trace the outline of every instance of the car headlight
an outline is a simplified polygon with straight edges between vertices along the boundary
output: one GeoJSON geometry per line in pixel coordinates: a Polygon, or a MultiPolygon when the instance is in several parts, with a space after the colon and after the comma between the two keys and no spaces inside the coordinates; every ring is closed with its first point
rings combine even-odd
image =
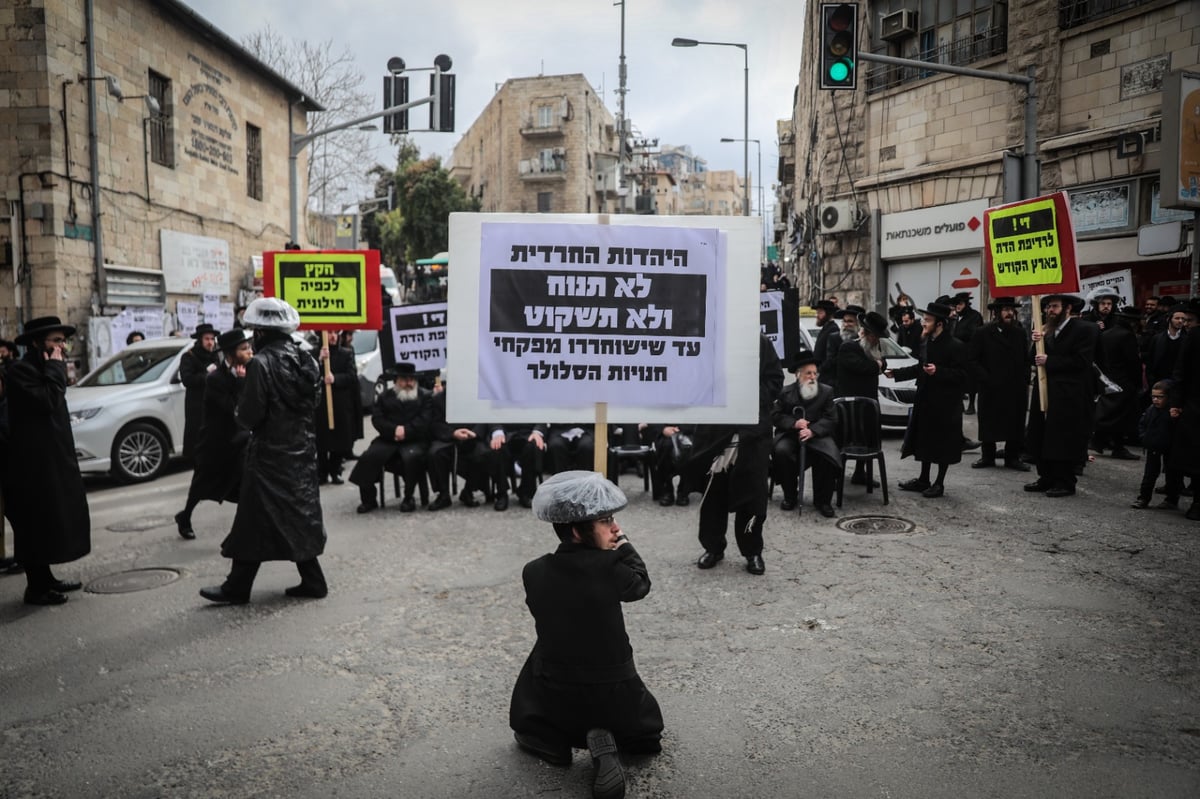
{"type": "Polygon", "coordinates": [[[81,422],[92,418],[98,414],[103,408],[98,407],[79,410],[75,410],[70,412],[69,416],[71,425],[75,425],[81,422]]]}

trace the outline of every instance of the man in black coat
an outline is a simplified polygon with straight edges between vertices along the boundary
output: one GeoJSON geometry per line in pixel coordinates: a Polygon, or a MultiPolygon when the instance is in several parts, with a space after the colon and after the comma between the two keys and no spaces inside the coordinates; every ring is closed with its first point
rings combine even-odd
{"type": "Polygon", "coordinates": [[[430,401],[430,442],[428,456],[428,470],[431,488],[437,495],[428,507],[431,512],[451,507],[451,474],[461,475],[465,482],[459,497],[460,502],[467,507],[476,507],[481,503],[473,497],[476,489],[487,495],[492,493],[488,483],[487,460],[489,453],[487,426],[482,424],[449,424],[446,418],[446,390],[444,382],[435,385],[430,401]]]}
{"type": "Polygon", "coordinates": [[[1004,467],[1018,471],[1029,471],[1029,467],[1021,461],[1022,444],[1026,423],[1027,397],[1032,363],[1029,336],[1017,318],[1017,300],[1011,297],[998,297],[986,307],[993,312],[993,320],[979,329],[968,344],[968,360],[978,393],[978,414],[979,436],[982,442],[980,459],[971,464],[973,469],[995,467],[998,442],[1004,442],[1004,467]]]}
{"type": "Polygon", "coordinates": [[[835,385],[836,373],[835,362],[838,348],[841,343],[841,329],[837,319],[838,309],[835,303],[830,300],[821,300],[816,305],[816,322],[820,330],[813,346],[813,355],[817,360],[820,381],[831,386],[835,385]]]}
{"type": "Polygon", "coordinates": [[[735,541],[750,573],[758,576],[765,572],[762,531],[767,512],[769,465],[772,443],[771,408],[782,387],[782,369],[771,341],[759,335],[758,423],[744,426],[698,425],[692,460],[689,465],[689,484],[697,487],[704,484],[704,469],[711,475],[700,507],[698,537],[704,551],[696,565],[702,569],[712,568],[723,558],[727,542],[728,514],[734,512],[735,541]]]}
{"type": "Polygon", "coordinates": [[[430,391],[418,386],[415,365],[401,361],[394,368],[394,386],[379,397],[372,415],[372,424],[378,435],[358,460],[350,476],[350,481],[360,488],[360,502],[356,512],[367,513],[379,507],[374,488],[382,478],[384,469],[394,459],[398,459],[404,481],[404,495],[400,507],[401,512],[413,512],[416,507],[414,492],[424,477],[431,431],[430,391]]]}
{"type": "Polygon", "coordinates": [[[1096,349],[1096,365],[1107,378],[1121,389],[1115,393],[1106,387],[1102,389],[1096,404],[1094,429],[1091,448],[1099,452],[1111,446],[1111,457],[1124,460],[1136,460],[1140,457],[1126,448],[1126,442],[1136,438],[1143,378],[1142,362],[1139,354],[1137,337],[1130,326],[1140,321],[1140,311],[1117,308],[1105,316],[1105,324],[1101,330],[1096,349]]]}
{"type": "Polygon", "coordinates": [[[74,561],[90,553],[90,516],[83,482],[77,462],[66,398],[67,372],[64,351],[76,328],[62,324],[58,317],[48,316],[30,320],[15,343],[26,347],[24,357],[9,364],[4,371],[4,385],[8,408],[9,434],[6,463],[0,465],[3,472],[4,509],[13,527],[15,560],[23,565],[28,580],[23,602],[33,605],[57,605],[68,601],[64,593],[82,588],[79,581],[56,579],[50,565],[74,561]]]}
{"type": "MultiPolygon", "coordinates": [[[[1193,490],[1200,475],[1200,326],[1192,326],[1187,332],[1173,373],[1174,384],[1168,393],[1168,401],[1171,417],[1178,420],[1179,437],[1172,449],[1172,462],[1181,473],[1191,477],[1193,490]]],[[[1185,516],[1190,520],[1200,521],[1200,502],[1195,497],[1185,516]]],[[[1200,304],[1193,299],[1186,308],[1193,313],[1200,313],[1200,304]]]]}
{"type": "Polygon", "coordinates": [[[1145,354],[1146,384],[1151,387],[1160,380],[1171,379],[1187,332],[1188,314],[1183,307],[1173,306],[1166,328],[1153,335],[1150,339],[1145,354]]]}
{"type": "Polygon", "coordinates": [[[182,453],[183,457],[190,459],[195,457],[194,451],[203,415],[205,380],[209,372],[215,370],[220,362],[221,356],[217,348],[218,331],[210,324],[205,323],[198,325],[191,337],[197,341],[181,358],[179,370],[180,378],[185,388],[185,420],[182,453]]]}
{"type": "Polygon", "coordinates": [[[663,718],[658,704],[637,673],[620,603],[641,600],[651,588],[646,565],[612,516],[628,504],[621,490],[596,472],[570,471],[551,476],[539,487],[532,503],[538,519],[552,523],[561,543],[555,552],[526,563],[522,575],[528,607],[535,620],[537,639],[517,679],[510,703],[510,724],[519,748],[555,765],[571,765],[571,748],[589,748],[595,768],[593,795],[599,797],[624,796],[624,778],[617,749],[633,754],[660,753],[663,718]]]}
{"type": "Polygon", "coordinates": [[[520,473],[516,491],[519,503],[524,508],[531,507],[539,476],[543,468],[546,450],[546,432],[549,426],[541,423],[532,426],[521,424],[507,428],[499,426],[492,426],[488,443],[489,453],[486,457],[487,471],[495,493],[494,510],[505,511],[509,505],[508,492],[510,480],[515,478],[519,466],[520,473]]]}
{"type": "Polygon", "coordinates": [[[237,421],[236,410],[248,365],[253,356],[253,348],[243,329],[235,329],[222,334],[218,339],[218,348],[224,359],[220,367],[208,373],[205,381],[203,415],[195,450],[196,460],[184,509],[175,515],[178,533],[183,539],[193,540],[195,536],[191,521],[192,512],[199,502],[206,499],[217,502],[237,501],[241,481],[245,448],[251,433],[237,421]]]}
{"type": "MultiPolygon", "coordinates": [[[[873,311],[868,313],[860,313],[855,328],[857,335],[855,339],[843,342],[838,352],[835,397],[857,396],[879,401],[879,377],[885,365],[884,355],[879,343],[879,339],[888,337],[887,322],[879,313],[873,311]]],[[[866,485],[865,461],[859,459],[850,481],[854,485],[866,485]]],[[[878,487],[878,482],[872,478],[872,487],[878,487]]]]}
{"type": "Polygon", "coordinates": [[[295,562],[302,582],[285,590],[288,597],[323,598],[329,590],[317,557],[322,554],[327,539],[319,495],[313,415],[319,400],[320,371],[314,359],[300,349],[290,336],[301,322],[295,309],[279,298],[267,297],[254,300],[246,309],[242,324],[254,332],[254,356],[248,365],[236,412],[238,422],[252,432],[247,447],[237,510],[230,532],[221,544],[221,554],[233,562],[223,585],[201,588],[200,595],[211,602],[240,604],[248,602],[255,577],[263,561],[285,560],[295,562]]]}
{"type": "Polygon", "coordinates": [[[789,365],[797,380],[783,389],[773,406],[772,417],[775,433],[772,466],[775,482],[782,487],[784,496],[780,508],[785,511],[794,509],[803,499],[798,492],[799,485],[800,451],[804,448],[804,467],[812,469],[813,491],[813,505],[827,518],[833,518],[832,498],[841,461],[838,446],[834,439],[836,425],[832,387],[818,382],[816,357],[808,351],[798,351],[789,365]]]}
{"type": "Polygon", "coordinates": [[[349,343],[352,339],[353,331],[342,331],[329,349],[320,349],[319,358],[324,384],[329,385],[333,410],[333,426],[330,427],[328,398],[323,388],[315,420],[318,460],[318,472],[321,483],[343,484],[342,473],[344,460],[351,452],[361,430],[362,411],[361,396],[353,350],[349,343]],[[326,361],[329,365],[329,375],[323,374],[326,361]]]}
{"type": "MultiPolygon", "coordinates": [[[[982,314],[970,306],[972,298],[970,291],[963,291],[955,295],[952,301],[954,322],[949,326],[947,332],[951,332],[958,340],[969,346],[970,342],[984,323],[982,314]]],[[[976,387],[968,374],[968,382],[964,389],[967,395],[968,403],[965,413],[973,415],[976,411],[976,387]]]]}
{"type": "Polygon", "coordinates": [[[924,498],[936,498],[944,495],[944,479],[949,466],[961,461],[962,417],[963,413],[961,398],[967,383],[967,346],[948,331],[947,327],[952,310],[949,306],[933,303],[922,311],[923,337],[917,364],[884,372],[887,376],[901,381],[915,378],[917,383],[916,395],[901,452],[901,458],[913,455],[922,464],[919,477],[898,483],[901,490],[920,492],[924,498]],[[931,482],[931,468],[935,463],[939,469],[931,482]]]}
{"type": "Polygon", "coordinates": [[[1044,340],[1045,354],[1034,356],[1035,365],[1045,366],[1047,393],[1047,410],[1042,411],[1037,378],[1032,391],[1025,450],[1036,461],[1038,480],[1023,486],[1027,492],[1041,492],[1050,497],[1074,496],[1076,482],[1075,467],[1086,454],[1087,441],[1091,431],[1095,397],[1094,358],[1099,329],[1094,323],[1079,318],[1075,315],[1084,308],[1082,297],[1070,294],[1044,295],[1040,303],[1046,327],[1040,335],[1036,330],[1031,334],[1032,341],[1044,340]]]}
{"type": "Polygon", "coordinates": [[[545,467],[549,474],[572,470],[591,470],[594,465],[594,438],[590,424],[554,423],[545,433],[545,467]]]}

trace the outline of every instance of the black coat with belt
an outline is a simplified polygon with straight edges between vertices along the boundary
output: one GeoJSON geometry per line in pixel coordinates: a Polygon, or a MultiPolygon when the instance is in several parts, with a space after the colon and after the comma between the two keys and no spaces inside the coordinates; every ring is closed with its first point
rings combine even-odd
{"type": "Polygon", "coordinates": [[[1031,398],[1026,452],[1040,460],[1076,463],[1085,457],[1087,441],[1092,431],[1095,389],[1094,366],[1095,349],[1100,332],[1095,323],[1073,317],[1055,334],[1046,335],[1044,341],[1047,358],[1045,365],[1048,411],[1042,414],[1038,381],[1035,377],[1031,398]]]}
{"type": "Polygon", "coordinates": [[[32,565],[65,563],[86,556],[90,550],[90,515],[84,486],[78,466],[66,399],[67,371],[64,361],[46,360],[40,350],[30,346],[21,360],[12,363],[5,369],[4,384],[8,407],[9,429],[8,455],[3,474],[5,512],[13,527],[15,560],[32,565]]]}
{"type": "Polygon", "coordinates": [[[969,367],[978,391],[978,420],[980,440],[987,442],[1010,441],[1019,446],[1024,435],[1032,361],[1028,332],[1019,324],[1008,326],[993,321],[978,329],[968,345],[969,367]]]}
{"type": "Polygon", "coordinates": [[[946,331],[934,338],[927,338],[923,343],[918,364],[893,370],[896,381],[916,379],[917,389],[907,432],[901,450],[901,458],[913,455],[919,461],[937,464],[953,464],[961,461],[962,445],[962,396],[967,384],[967,346],[946,331]],[[923,367],[932,363],[936,368],[933,374],[926,373],[923,367]]]}
{"type": "Polygon", "coordinates": [[[318,450],[342,455],[350,453],[361,432],[362,405],[357,371],[352,350],[331,345],[329,361],[333,382],[330,387],[332,396],[334,427],[330,429],[326,391],[323,382],[315,420],[315,426],[318,450]]]}
{"type": "Polygon", "coordinates": [[[510,708],[510,725],[515,732],[532,735],[550,744],[586,747],[586,732],[594,726],[611,730],[618,742],[658,740],[663,727],[660,707],[637,673],[620,603],[641,600],[652,587],[644,561],[629,542],[615,550],[602,550],[575,543],[561,543],[556,551],[528,563],[522,573],[528,607],[535,620],[537,640],[514,685],[510,708]]]}
{"type": "Polygon", "coordinates": [[[182,453],[185,457],[194,457],[199,430],[203,420],[205,381],[211,366],[220,365],[221,355],[219,351],[208,352],[198,340],[181,358],[179,369],[180,379],[185,388],[185,398],[184,402],[185,420],[182,453]]]}
{"type": "Polygon", "coordinates": [[[245,382],[236,411],[238,422],[253,433],[247,447],[238,507],[231,531],[222,544],[223,556],[246,561],[287,560],[303,562],[323,553],[326,537],[320,500],[313,418],[321,376],[314,358],[300,350],[288,334],[269,332],[255,340],[256,354],[247,366],[245,382]]]}
{"type": "Polygon", "coordinates": [[[227,364],[222,363],[217,369],[209,373],[205,381],[203,421],[199,433],[195,451],[196,461],[190,493],[198,498],[216,501],[237,501],[243,470],[245,449],[251,435],[250,431],[238,423],[236,415],[237,405],[245,379],[237,377],[227,364]]]}

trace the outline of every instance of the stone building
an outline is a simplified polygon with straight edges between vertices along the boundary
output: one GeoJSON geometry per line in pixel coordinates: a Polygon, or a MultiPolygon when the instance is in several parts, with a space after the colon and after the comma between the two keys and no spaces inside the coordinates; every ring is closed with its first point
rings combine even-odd
{"type": "Polygon", "coordinates": [[[679,181],[680,201],[680,213],[687,215],[714,215],[735,216],[743,213],[744,185],[734,170],[706,170],[681,177],[679,181]]]}
{"type": "Polygon", "coordinates": [[[479,199],[484,212],[606,213],[619,211],[620,197],[617,176],[618,138],[614,119],[583,74],[573,74],[508,79],[455,146],[447,167],[470,195],[479,199]]]}
{"type": "Polygon", "coordinates": [[[1004,153],[1023,153],[1025,87],[995,80],[859,61],[858,90],[821,91],[818,87],[819,3],[810,2],[794,114],[786,151],[794,151],[794,161],[780,165],[781,176],[794,170],[794,179],[779,199],[791,209],[780,237],[794,243],[789,262],[805,302],[830,294],[881,309],[901,290],[923,304],[946,292],[972,291],[978,307],[984,304],[982,211],[1005,200],[1064,190],[1069,194],[1083,279],[1103,274],[1125,281],[1127,301],[1138,302],[1150,294],[1186,293],[1190,268],[1189,211],[1169,210],[1158,205],[1163,78],[1173,70],[1194,69],[1200,59],[1200,4],[1192,0],[955,0],[871,0],[859,3],[859,51],[1036,78],[1036,143],[1041,165],[1039,186],[1021,187],[1015,174],[1005,183],[1004,153]],[[1154,256],[1137,254],[1138,227],[1154,224],[1179,225],[1179,243],[1154,256]]]}
{"type": "Polygon", "coordinates": [[[289,129],[302,134],[307,110],[323,110],[298,89],[182,3],[171,0],[20,0],[0,4],[0,271],[0,333],[11,337],[27,319],[52,313],[75,325],[92,361],[109,347],[107,321],[126,308],[149,310],[142,319],[162,318],[165,326],[149,334],[168,332],[180,303],[194,308],[205,294],[218,296],[226,320],[253,282],[253,260],[265,250],[282,248],[289,238],[289,129]]]}

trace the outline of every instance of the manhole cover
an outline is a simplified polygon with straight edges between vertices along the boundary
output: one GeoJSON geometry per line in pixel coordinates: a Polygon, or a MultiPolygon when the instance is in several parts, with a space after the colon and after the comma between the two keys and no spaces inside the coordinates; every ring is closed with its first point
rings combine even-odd
{"type": "Polygon", "coordinates": [[[844,531],[859,535],[897,534],[910,533],[916,528],[915,523],[898,517],[878,516],[855,516],[841,518],[836,522],[836,526],[844,531]]]}
{"type": "Polygon", "coordinates": [[[145,568],[126,571],[98,578],[86,584],[85,590],[91,593],[106,594],[126,593],[160,587],[178,579],[181,575],[177,570],[168,568],[145,568]]]}
{"type": "Polygon", "coordinates": [[[174,518],[166,516],[145,516],[131,519],[115,523],[106,527],[107,530],[115,532],[138,532],[174,524],[174,518]]]}

